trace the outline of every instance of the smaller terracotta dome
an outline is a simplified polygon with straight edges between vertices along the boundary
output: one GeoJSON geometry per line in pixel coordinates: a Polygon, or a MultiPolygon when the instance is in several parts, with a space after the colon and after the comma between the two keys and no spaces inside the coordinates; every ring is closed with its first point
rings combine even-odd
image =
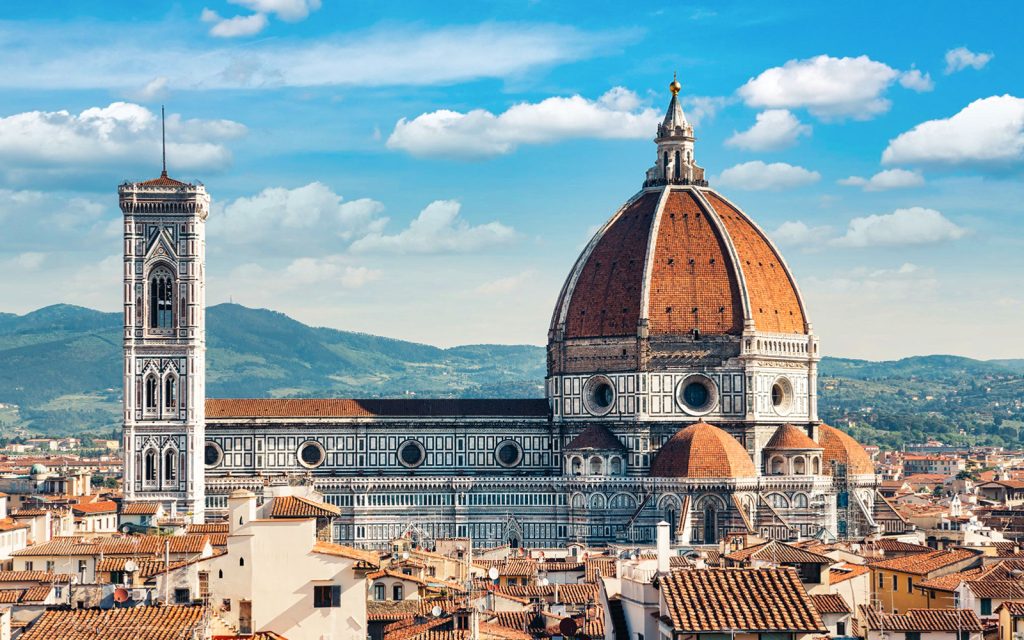
{"type": "Polygon", "coordinates": [[[823,447],[810,438],[805,431],[794,425],[788,423],[779,427],[764,448],[772,450],[801,450],[814,449],[821,450],[823,447]]]}
{"type": "Polygon", "coordinates": [[[650,475],[654,477],[695,478],[755,478],[757,473],[753,463],[745,448],[733,437],[723,430],[705,422],[700,421],[677,432],[660,449],[651,466],[650,475]]]}
{"type": "Polygon", "coordinates": [[[565,448],[566,451],[589,450],[614,451],[621,451],[627,449],[620,440],[603,425],[599,424],[594,424],[587,428],[574,438],[565,448]]]}
{"type": "Polygon", "coordinates": [[[847,475],[874,474],[874,465],[870,457],[861,445],[852,437],[838,429],[822,423],[819,427],[819,442],[824,451],[824,472],[831,476],[833,472],[832,463],[847,465],[847,475]]]}

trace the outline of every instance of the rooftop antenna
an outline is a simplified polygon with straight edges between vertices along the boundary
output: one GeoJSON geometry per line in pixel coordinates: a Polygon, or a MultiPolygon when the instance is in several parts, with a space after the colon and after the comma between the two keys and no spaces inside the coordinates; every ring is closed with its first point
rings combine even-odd
{"type": "Polygon", "coordinates": [[[161,177],[165,178],[167,177],[166,160],[166,145],[165,122],[165,110],[163,105],[161,105],[161,122],[162,144],[162,170],[161,177]]]}

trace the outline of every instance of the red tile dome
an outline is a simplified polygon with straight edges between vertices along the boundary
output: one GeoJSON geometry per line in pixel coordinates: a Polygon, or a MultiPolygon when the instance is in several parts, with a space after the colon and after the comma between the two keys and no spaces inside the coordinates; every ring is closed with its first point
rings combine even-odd
{"type": "Polygon", "coordinates": [[[820,424],[818,441],[824,450],[824,473],[833,475],[833,463],[847,465],[847,474],[851,475],[874,474],[874,465],[870,457],[862,446],[851,436],[840,430],[825,424],[820,424]]]}
{"type": "Polygon", "coordinates": [[[689,478],[753,478],[757,476],[757,471],[745,448],[733,437],[723,430],[705,422],[701,421],[682,429],[670,438],[660,449],[651,466],[650,475],[654,477],[689,478]]]}

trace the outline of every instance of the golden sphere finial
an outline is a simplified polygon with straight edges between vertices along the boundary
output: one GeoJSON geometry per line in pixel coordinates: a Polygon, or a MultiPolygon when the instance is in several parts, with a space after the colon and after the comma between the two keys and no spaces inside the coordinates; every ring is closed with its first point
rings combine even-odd
{"type": "Polygon", "coordinates": [[[673,80],[669,87],[671,92],[673,96],[677,95],[681,89],[681,85],[677,79],[675,71],[673,75],[673,80]]]}

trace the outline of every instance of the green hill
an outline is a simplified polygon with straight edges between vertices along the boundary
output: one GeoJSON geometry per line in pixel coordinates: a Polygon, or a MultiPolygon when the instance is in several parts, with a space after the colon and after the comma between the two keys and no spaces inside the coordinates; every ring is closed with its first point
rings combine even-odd
{"type": "MultiPolygon", "coordinates": [[[[308,326],[278,312],[224,303],[208,308],[207,392],[210,397],[395,397],[415,394],[432,397],[538,397],[543,395],[544,349],[536,346],[472,345],[447,349],[364,334],[308,326]]],[[[1024,425],[1024,360],[981,361],[952,356],[925,356],[887,362],[824,358],[820,366],[820,412],[824,420],[841,423],[865,441],[891,446],[933,437],[1000,444],[1017,444],[1019,428],[1024,425]]],[[[54,305],[20,316],[0,313],[0,402],[19,406],[0,408],[0,424],[8,437],[14,431],[40,433],[110,432],[118,427],[121,378],[121,316],[69,305],[54,305]]]]}

